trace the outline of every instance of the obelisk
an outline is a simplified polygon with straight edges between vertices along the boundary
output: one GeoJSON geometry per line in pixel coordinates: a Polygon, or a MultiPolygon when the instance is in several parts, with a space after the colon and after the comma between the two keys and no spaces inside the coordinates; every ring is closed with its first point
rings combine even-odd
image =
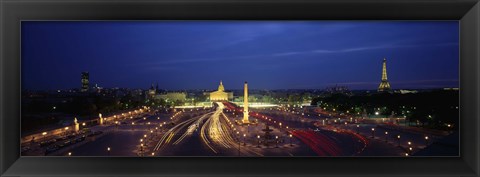
{"type": "Polygon", "coordinates": [[[249,120],[248,102],[248,86],[246,81],[244,84],[244,104],[243,108],[244,108],[243,114],[243,118],[242,123],[244,124],[248,124],[250,123],[249,120]]]}

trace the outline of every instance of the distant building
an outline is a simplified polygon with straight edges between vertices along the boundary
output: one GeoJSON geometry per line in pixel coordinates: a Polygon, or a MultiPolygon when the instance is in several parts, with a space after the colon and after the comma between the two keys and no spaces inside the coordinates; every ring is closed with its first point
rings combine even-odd
{"type": "Polygon", "coordinates": [[[458,91],[460,89],[458,88],[443,88],[443,90],[451,90],[458,91]]]}
{"type": "Polygon", "coordinates": [[[210,101],[225,101],[232,100],[233,98],[233,92],[225,92],[225,90],[222,81],[220,81],[220,85],[218,86],[218,90],[210,93],[209,95],[210,101]]]}
{"type": "Polygon", "coordinates": [[[184,92],[167,92],[169,93],[160,94],[155,96],[155,99],[161,99],[169,101],[182,101],[182,102],[186,101],[187,94],[184,92]]]}
{"type": "Polygon", "coordinates": [[[417,93],[419,92],[416,90],[399,90],[398,92],[402,94],[417,93]]]}
{"type": "Polygon", "coordinates": [[[81,91],[84,92],[88,91],[89,87],[89,73],[87,72],[82,72],[81,75],[81,81],[82,85],[81,87],[81,91]]]}
{"type": "Polygon", "coordinates": [[[386,62],[386,58],[383,59],[382,73],[382,77],[381,82],[378,88],[378,92],[387,92],[391,91],[391,88],[389,83],[387,79],[387,75],[386,62]]]}
{"type": "Polygon", "coordinates": [[[152,84],[146,95],[148,98],[155,98],[156,94],[157,96],[158,86],[158,82],[155,88],[153,84],[152,82],[152,84]]]}
{"type": "Polygon", "coordinates": [[[349,96],[353,95],[353,94],[348,87],[344,86],[338,86],[336,85],[332,87],[328,87],[324,89],[324,94],[332,95],[333,94],[340,94],[351,95],[349,96]]]}

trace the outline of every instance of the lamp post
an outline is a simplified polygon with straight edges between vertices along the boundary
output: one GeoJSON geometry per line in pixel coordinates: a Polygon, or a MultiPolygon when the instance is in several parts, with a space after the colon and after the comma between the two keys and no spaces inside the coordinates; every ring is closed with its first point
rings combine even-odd
{"type": "Polygon", "coordinates": [[[246,146],[246,134],[243,134],[243,145],[246,146]]]}
{"type": "Polygon", "coordinates": [[[388,132],[386,130],[385,135],[385,142],[388,142],[388,132]]]}
{"type": "Polygon", "coordinates": [[[359,125],[357,123],[356,128],[357,126],[356,131],[358,135],[359,133],[359,125]]]}
{"type": "Polygon", "coordinates": [[[257,135],[257,138],[258,142],[257,147],[260,148],[260,135],[257,135]]]}
{"type": "Polygon", "coordinates": [[[278,148],[278,142],[279,144],[278,137],[279,136],[275,136],[276,142],[276,148],[278,148]]]}
{"type": "Polygon", "coordinates": [[[141,148],[140,150],[141,152],[140,156],[143,156],[143,148],[144,144],[142,143],[140,144],[141,148]]]}
{"type": "Polygon", "coordinates": [[[45,140],[46,138],[47,132],[43,132],[42,135],[43,138],[41,139],[45,140]]]}
{"type": "Polygon", "coordinates": [[[425,146],[428,146],[429,137],[427,136],[425,136],[425,146]]]}
{"type": "Polygon", "coordinates": [[[401,136],[399,135],[397,135],[397,138],[398,146],[400,146],[400,140],[401,136]]]}
{"type": "Polygon", "coordinates": [[[238,149],[238,156],[240,156],[240,149],[241,145],[239,131],[237,131],[237,136],[238,140],[237,138],[238,142],[238,146],[239,144],[238,149]]]}
{"type": "Polygon", "coordinates": [[[107,147],[107,155],[110,156],[110,154],[111,148],[109,147],[107,147]]]}
{"type": "Polygon", "coordinates": [[[372,133],[372,137],[374,140],[375,136],[375,128],[373,128],[371,129],[372,133]]]}
{"type": "Polygon", "coordinates": [[[289,134],[290,142],[290,146],[293,146],[292,141],[292,134],[289,134]]]}

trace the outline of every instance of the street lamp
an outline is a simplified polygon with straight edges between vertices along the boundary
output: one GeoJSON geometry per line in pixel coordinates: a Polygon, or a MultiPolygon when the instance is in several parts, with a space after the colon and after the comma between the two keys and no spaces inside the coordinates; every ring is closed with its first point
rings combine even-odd
{"type": "Polygon", "coordinates": [[[428,142],[429,138],[428,136],[425,136],[425,140],[426,146],[428,146],[428,142]]]}
{"type": "Polygon", "coordinates": [[[111,148],[109,147],[107,147],[107,153],[109,157],[110,155],[111,148]]]}
{"type": "Polygon", "coordinates": [[[246,144],[246,134],[243,134],[243,138],[244,136],[243,141],[245,147],[246,144]]]}
{"type": "Polygon", "coordinates": [[[292,141],[292,134],[289,134],[290,140],[290,146],[293,146],[292,141]]]}
{"type": "Polygon", "coordinates": [[[259,148],[260,146],[260,135],[257,135],[258,143],[257,147],[259,148]]]}
{"type": "Polygon", "coordinates": [[[375,136],[375,128],[373,128],[371,129],[372,133],[372,137],[374,140],[375,136]]]}
{"type": "Polygon", "coordinates": [[[68,152],[68,156],[71,156],[73,154],[70,152],[68,152]]]}
{"type": "Polygon", "coordinates": [[[385,135],[385,142],[389,141],[388,140],[388,132],[386,130],[385,135]]]}
{"type": "Polygon", "coordinates": [[[42,134],[44,140],[47,134],[47,132],[43,132],[42,134]]]}
{"type": "Polygon", "coordinates": [[[402,136],[398,135],[397,136],[398,146],[400,146],[400,137],[402,136]]]}
{"type": "Polygon", "coordinates": [[[357,123],[356,127],[358,127],[356,129],[358,135],[359,133],[359,125],[357,123]]]}
{"type": "Polygon", "coordinates": [[[275,136],[276,142],[276,148],[278,148],[278,142],[279,144],[278,137],[279,136],[275,136]]]}

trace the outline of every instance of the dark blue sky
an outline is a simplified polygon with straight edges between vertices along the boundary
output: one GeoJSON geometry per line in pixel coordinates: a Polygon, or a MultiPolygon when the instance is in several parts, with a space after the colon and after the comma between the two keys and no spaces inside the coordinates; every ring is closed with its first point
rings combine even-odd
{"type": "Polygon", "coordinates": [[[172,90],[177,89],[216,89],[219,80],[223,80],[226,89],[241,89],[244,81],[248,81],[250,88],[263,89],[282,89],[323,88],[337,84],[356,89],[376,89],[381,79],[381,64],[383,57],[387,58],[388,78],[393,89],[414,88],[458,87],[459,69],[459,29],[457,21],[273,21],[156,21],[130,22],[126,21],[68,22],[24,22],[22,24],[22,88],[27,89],[63,89],[80,87],[80,72],[90,71],[90,83],[105,87],[148,88],[152,82],[158,82],[160,88],[172,90]]]}

